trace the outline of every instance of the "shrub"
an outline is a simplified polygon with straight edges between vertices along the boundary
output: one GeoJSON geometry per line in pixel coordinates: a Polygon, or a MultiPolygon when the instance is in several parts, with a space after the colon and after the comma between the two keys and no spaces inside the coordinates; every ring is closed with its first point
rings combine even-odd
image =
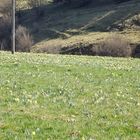
{"type": "Polygon", "coordinates": [[[11,0],[0,0],[0,13],[4,14],[8,14],[11,13],[12,5],[12,4],[11,0]]]}
{"type": "Polygon", "coordinates": [[[12,21],[11,17],[8,15],[4,15],[6,16],[1,17],[0,22],[0,49],[3,50],[10,50],[11,48],[11,41],[12,27],[11,21],[12,21]]]}
{"type": "Polygon", "coordinates": [[[121,57],[130,57],[132,55],[132,51],[130,46],[128,42],[128,41],[125,40],[125,39],[118,35],[113,35],[111,36],[106,38],[101,44],[98,48],[97,53],[98,55],[105,56],[121,57]]]}
{"type": "Polygon", "coordinates": [[[42,6],[46,4],[46,1],[44,0],[28,0],[28,3],[29,7],[33,8],[42,6]]]}
{"type": "Polygon", "coordinates": [[[132,18],[132,23],[135,25],[140,26],[140,14],[137,15],[132,18]]]}
{"type": "Polygon", "coordinates": [[[25,52],[30,52],[32,45],[33,41],[32,40],[31,34],[30,36],[28,29],[27,31],[27,28],[20,26],[19,25],[16,31],[16,51],[25,52]]]}
{"type": "Polygon", "coordinates": [[[1,0],[0,3],[0,13],[2,16],[0,18],[0,49],[3,50],[7,50],[11,49],[11,40],[12,22],[11,22],[12,20],[11,15],[11,11],[12,5],[11,0],[1,0]]]}

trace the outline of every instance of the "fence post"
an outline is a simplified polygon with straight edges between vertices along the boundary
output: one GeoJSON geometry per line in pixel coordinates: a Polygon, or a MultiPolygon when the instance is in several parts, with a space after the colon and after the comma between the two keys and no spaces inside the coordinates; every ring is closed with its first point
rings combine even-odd
{"type": "Polygon", "coordinates": [[[16,0],[12,0],[12,54],[16,53],[15,52],[15,16],[16,4],[16,0]]]}

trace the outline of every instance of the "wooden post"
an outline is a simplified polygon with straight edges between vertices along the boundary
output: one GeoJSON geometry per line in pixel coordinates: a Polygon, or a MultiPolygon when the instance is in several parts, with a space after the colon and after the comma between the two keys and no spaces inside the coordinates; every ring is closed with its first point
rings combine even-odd
{"type": "Polygon", "coordinates": [[[16,5],[16,1],[14,0],[12,0],[12,54],[16,53],[15,52],[15,13],[16,5]]]}

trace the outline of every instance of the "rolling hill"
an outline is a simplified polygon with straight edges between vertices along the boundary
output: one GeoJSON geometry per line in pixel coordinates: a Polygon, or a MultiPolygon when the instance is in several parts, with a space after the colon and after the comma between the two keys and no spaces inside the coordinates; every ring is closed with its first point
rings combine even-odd
{"type": "Polygon", "coordinates": [[[51,53],[60,53],[62,50],[62,48],[73,48],[81,46],[89,46],[89,44],[95,45],[101,42],[107,36],[115,33],[120,34],[130,41],[130,44],[135,45],[140,44],[140,28],[139,24],[140,16],[140,0],[136,0],[134,1],[126,2],[126,3],[106,5],[104,6],[97,6],[91,5],[79,8],[71,8],[66,6],[60,5],[49,5],[41,9],[41,14],[43,14],[38,17],[35,9],[24,10],[21,18],[19,19],[20,23],[29,28],[34,38],[35,43],[33,49],[33,51],[41,52],[45,51],[51,53]]]}

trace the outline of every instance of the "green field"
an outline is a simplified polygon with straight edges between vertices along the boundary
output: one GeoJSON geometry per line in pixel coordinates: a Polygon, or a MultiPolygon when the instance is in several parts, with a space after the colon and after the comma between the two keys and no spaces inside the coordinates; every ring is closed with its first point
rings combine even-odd
{"type": "Polygon", "coordinates": [[[52,55],[42,54],[25,54],[19,53],[12,55],[6,52],[0,52],[0,140],[32,140],[30,139],[38,140],[114,140],[140,140],[140,59],[126,58],[97,57],[81,56],[52,55]]]}

